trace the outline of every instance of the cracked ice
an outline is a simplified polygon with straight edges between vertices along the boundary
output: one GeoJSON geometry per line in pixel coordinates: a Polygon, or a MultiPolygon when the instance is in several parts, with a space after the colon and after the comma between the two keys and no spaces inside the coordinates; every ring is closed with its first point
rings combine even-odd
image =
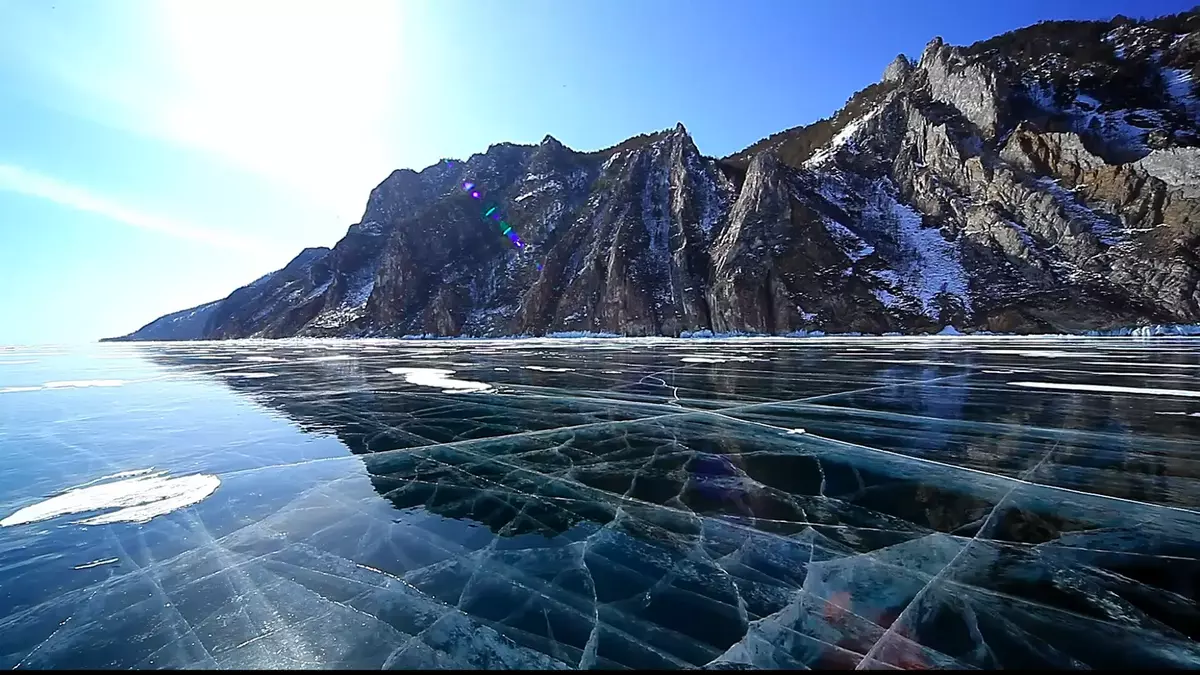
{"type": "Polygon", "coordinates": [[[1200,348],[1184,337],[1137,341],[1115,338],[893,338],[694,340],[264,341],[103,345],[61,354],[28,349],[0,361],[5,407],[0,444],[0,666],[27,668],[263,667],[530,668],[1057,668],[1200,667],[1195,579],[1200,567],[1200,494],[1194,440],[1200,432],[1195,376],[1200,348]],[[85,378],[121,387],[46,387],[85,378]]]}

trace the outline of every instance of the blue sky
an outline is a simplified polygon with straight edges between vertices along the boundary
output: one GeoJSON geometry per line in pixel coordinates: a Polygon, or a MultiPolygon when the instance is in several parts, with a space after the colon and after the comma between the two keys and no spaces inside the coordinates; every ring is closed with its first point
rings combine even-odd
{"type": "Polygon", "coordinates": [[[876,0],[661,0],[444,2],[357,0],[343,2],[202,0],[99,2],[91,0],[0,0],[0,344],[75,343],[127,332],[162,314],[218,298],[289,261],[303,246],[333,245],[362,213],[369,190],[395,168],[419,169],[446,157],[465,157],[500,141],[536,143],[547,133],[582,151],[608,146],[632,135],[685,123],[702,152],[722,157],[776,131],[830,115],[855,91],[876,80],[897,52],[916,56],[933,35],[961,45],[1044,19],[1152,16],[1186,10],[1193,3],[1158,0],[1056,2],[1013,0],[999,3],[929,0],[901,4],[876,0]]]}

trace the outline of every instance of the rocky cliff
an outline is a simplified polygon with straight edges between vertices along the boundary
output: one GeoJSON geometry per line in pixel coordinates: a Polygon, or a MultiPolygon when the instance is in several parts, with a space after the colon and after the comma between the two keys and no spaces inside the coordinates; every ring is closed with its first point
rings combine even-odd
{"type": "Polygon", "coordinates": [[[307,249],[284,268],[209,304],[161,318],[119,340],[308,336],[507,335],[584,331],[637,335],[678,335],[695,331],[778,333],[801,331],[921,332],[953,325],[964,331],[1067,332],[1142,324],[1200,322],[1200,17],[1199,9],[1150,21],[1045,22],[963,48],[932,40],[915,61],[901,55],[831,118],[781,132],[723,160],[702,155],[682,125],[591,153],[575,152],[548,136],[537,146],[499,144],[462,162],[441,162],[420,172],[397,170],[371,193],[363,216],[332,249],[307,249]],[[499,205],[528,245],[517,250],[481,215],[481,201],[499,205]],[[471,180],[487,194],[477,201],[461,188],[471,180]]]}

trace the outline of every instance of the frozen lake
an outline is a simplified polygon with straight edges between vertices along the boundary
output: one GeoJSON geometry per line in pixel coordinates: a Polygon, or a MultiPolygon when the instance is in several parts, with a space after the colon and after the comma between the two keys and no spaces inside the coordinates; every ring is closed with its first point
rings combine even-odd
{"type": "Polygon", "coordinates": [[[0,348],[0,666],[8,668],[379,668],[841,668],[1200,667],[1200,338],[879,338],[684,340],[306,341],[97,345],[79,348],[0,348]]]}

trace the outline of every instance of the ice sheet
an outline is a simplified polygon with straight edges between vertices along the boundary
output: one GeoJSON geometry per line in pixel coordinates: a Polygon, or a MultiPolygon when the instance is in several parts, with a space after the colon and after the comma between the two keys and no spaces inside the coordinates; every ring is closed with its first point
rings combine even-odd
{"type": "Polygon", "coordinates": [[[1199,666],[1200,466],[1195,390],[1200,344],[1189,339],[940,337],[688,340],[305,341],[104,345],[78,351],[36,352],[42,382],[121,381],[122,387],[40,387],[5,393],[0,442],[0,666],[27,668],[740,668],[1134,668],[1199,666]]]}

